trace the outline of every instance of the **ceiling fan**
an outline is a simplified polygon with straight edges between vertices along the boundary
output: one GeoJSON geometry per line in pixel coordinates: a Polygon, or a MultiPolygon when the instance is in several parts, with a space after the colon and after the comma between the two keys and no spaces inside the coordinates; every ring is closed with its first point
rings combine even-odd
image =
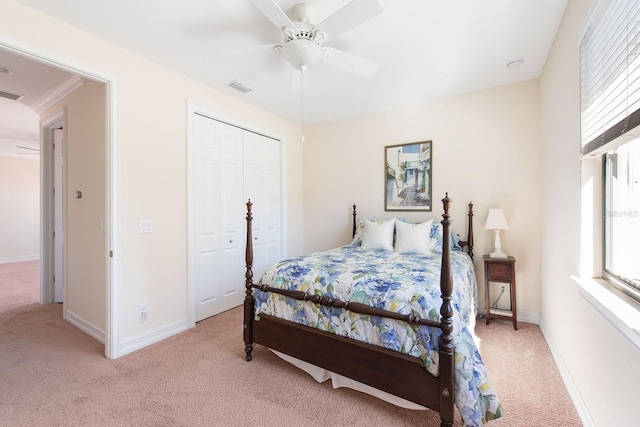
{"type": "Polygon", "coordinates": [[[33,148],[25,146],[15,145],[16,148],[26,150],[32,150],[30,151],[23,152],[19,152],[16,154],[31,155],[39,155],[40,151],[41,150],[37,148],[33,148]]]}
{"type": "Polygon", "coordinates": [[[274,0],[251,0],[254,6],[258,9],[284,33],[284,44],[272,47],[277,51],[281,51],[284,58],[295,68],[303,72],[322,62],[339,67],[363,77],[370,77],[377,68],[377,64],[365,59],[331,47],[323,46],[323,42],[328,42],[343,33],[380,14],[383,10],[378,0],[353,0],[345,6],[318,24],[312,24],[314,10],[309,4],[305,3],[296,4],[292,9],[293,22],[274,0]]]}

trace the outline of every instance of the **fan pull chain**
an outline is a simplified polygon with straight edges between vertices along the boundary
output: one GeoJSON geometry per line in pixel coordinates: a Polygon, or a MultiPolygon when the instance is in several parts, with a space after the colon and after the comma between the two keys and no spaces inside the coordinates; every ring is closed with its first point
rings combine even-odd
{"type": "Polygon", "coordinates": [[[301,120],[302,134],[300,142],[302,144],[304,143],[305,135],[304,137],[305,115],[305,72],[308,68],[304,65],[300,67],[301,73],[301,99],[300,104],[301,116],[301,120]]]}

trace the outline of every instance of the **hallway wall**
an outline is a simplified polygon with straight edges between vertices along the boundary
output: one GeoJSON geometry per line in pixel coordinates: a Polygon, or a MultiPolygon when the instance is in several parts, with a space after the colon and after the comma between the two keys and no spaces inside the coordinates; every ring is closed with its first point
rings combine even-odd
{"type": "Polygon", "coordinates": [[[105,177],[106,112],[105,85],[85,79],[84,84],[41,114],[43,120],[62,107],[66,108],[64,152],[65,182],[64,208],[65,212],[64,233],[66,267],[65,274],[65,315],[70,314],[104,334],[106,325],[106,268],[105,261],[106,257],[105,236],[102,225],[105,215],[106,182],[105,177]],[[78,199],[74,196],[77,190],[83,191],[83,199],[78,199]]]}
{"type": "Polygon", "coordinates": [[[39,190],[40,164],[38,159],[0,156],[0,208],[0,255],[0,263],[39,259],[40,213],[40,195],[39,190]]]}

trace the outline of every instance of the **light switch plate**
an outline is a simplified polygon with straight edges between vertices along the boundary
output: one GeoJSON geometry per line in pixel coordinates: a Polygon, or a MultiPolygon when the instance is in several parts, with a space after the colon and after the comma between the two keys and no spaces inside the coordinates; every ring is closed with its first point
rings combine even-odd
{"type": "Polygon", "coordinates": [[[139,233],[149,233],[153,232],[153,221],[149,219],[144,219],[146,220],[139,220],[139,233]]]}

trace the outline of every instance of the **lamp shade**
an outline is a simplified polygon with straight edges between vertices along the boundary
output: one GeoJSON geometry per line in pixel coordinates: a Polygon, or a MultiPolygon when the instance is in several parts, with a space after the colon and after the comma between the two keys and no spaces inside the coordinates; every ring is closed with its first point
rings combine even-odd
{"type": "Polygon", "coordinates": [[[504,213],[502,209],[490,209],[488,215],[487,220],[485,225],[485,229],[490,230],[508,230],[509,226],[505,217],[504,213]]]}

